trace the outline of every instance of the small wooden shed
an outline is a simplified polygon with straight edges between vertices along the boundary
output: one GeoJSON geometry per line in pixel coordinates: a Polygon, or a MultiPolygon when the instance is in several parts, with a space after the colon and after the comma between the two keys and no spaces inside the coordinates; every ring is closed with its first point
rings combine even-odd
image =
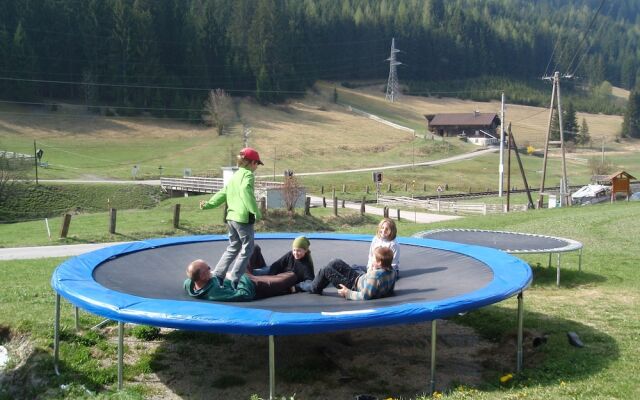
{"type": "Polygon", "coordinates": [[[628,201],[631,194],[630,181],[636,178],[624,171],[619,171],[615,173],[604,178],[611,183],[611,201],[615,201],[617,193],[626,193],[626,198],[628,201]]]}

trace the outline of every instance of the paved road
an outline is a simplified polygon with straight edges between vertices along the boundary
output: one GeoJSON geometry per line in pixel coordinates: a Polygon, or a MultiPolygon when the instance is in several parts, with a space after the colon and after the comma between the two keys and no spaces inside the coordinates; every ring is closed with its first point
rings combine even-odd
{"type": "MultiPolygon", "coordinates": [[[[416,166],[432,166],[450,163],[468,159],[499,151],[499,147],[492,147],[490,148],[484,149],[437,160],[422,162],[407,164],[401,164],[377,167],[371,167],[358,169],[312,172],[295,172],[296,176],[311,176],[324,175],[339,174],[361,172],[376,171],[393,169],[410,168],[416,166]]],[[[268,178],[274,175],[259,175],[258,178],[268,178]]]]}
{"type": "Polygon", "coordinates": [[[74,256],[109,246],[119,244],[124,242],[112,242],[110,243],[84,244],[70,245],[59,245],[32,247],[6,248],[0,248],[0,260],[33,259],[43,258],[62,257],[74,256]]]}

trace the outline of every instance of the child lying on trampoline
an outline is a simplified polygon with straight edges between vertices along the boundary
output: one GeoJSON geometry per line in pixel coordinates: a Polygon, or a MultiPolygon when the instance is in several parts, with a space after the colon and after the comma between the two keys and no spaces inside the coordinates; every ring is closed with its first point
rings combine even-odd
{"type": "Polygon", "coordinates": [[[339,295],[350,300],[367,300],[389,296],[393,291],[396,279],[396,273],[392,267],[393,251],[387,247],[378,247],[374,249],[375,262],[364,272],[353,268],[341,259],[334,259],[326,266],[321,268],[311,284],[310,292],[321,295],[324,288],[331,284],[338,288],[339,295]]]}
{"type": "Polygon", "coordinates": [[[238,281],[236,289],[233,289],[231,280],[225,279],[223,286],[220,286],[217,280],[213,279],[211,268],[204,260],[199,259],[193,261],[187,266],[186,273],[188,278],[184,282],[184,288],[188,295],[195,298],[214,301],[241,302],[287,294],[293,292],[293,286],[297,283],[297,278],[295,272],[285,272],[277,275],[261,276],[256,276],[244,273],[238,281]]]}
{"type": "Polygon", "coordinates": [[[314,271],[314,265],[311,257],[310,242],[305,236],[298,236],[292,243],[292,250],[286,253],[271,265],[267,265],[262,254],[260,246],[256,244],[251,255],[247,269],[248,273],[256,276],[275,275],[285,272],[293,271],[296,274],[297,280],[295,287],[297,291],[309,291],[310,285],[315,276],[314,271]]]}

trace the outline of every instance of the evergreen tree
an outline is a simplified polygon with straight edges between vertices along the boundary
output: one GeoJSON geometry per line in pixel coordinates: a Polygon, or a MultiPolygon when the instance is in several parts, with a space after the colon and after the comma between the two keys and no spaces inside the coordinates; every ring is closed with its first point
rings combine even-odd
{"type": "Polygon", "coordinates": [[[578,124],[576,112],[572,102],[568,102],[565,109],[563,111],[563,135],[565,141],[576,141],[576,136],[578,132],[578,124]]]}
{"type": "Polygon", "coordinates": [[[584,118],[583,117],[582,121],[578,134],[576,138],[576,143],[584,145],[588,144],[591,140],[589,130],[586,119],[584,118]]]}
{"type": "Polygon", "coordinates": [[[622,135],[626,137],[635,138],[640,138],[640,91],[635,90],[630,93],[626,112],[625,112],[622,130],[622,135]]]}

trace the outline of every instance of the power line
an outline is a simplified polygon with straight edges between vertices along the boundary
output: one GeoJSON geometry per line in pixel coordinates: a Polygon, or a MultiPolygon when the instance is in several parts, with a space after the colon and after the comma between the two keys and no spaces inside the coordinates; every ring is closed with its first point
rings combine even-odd
{"type": "Polygon", "coordinates": [[[578,46],[574,55],[568,65],[566,74],[573,75],[573,73],[570,73],[572,64],[577,56],[582,50],[582,47],[595,21],[595,20],[604,4],[605,0],[601,0],[600,4],[594,14],[578,46]]]}

